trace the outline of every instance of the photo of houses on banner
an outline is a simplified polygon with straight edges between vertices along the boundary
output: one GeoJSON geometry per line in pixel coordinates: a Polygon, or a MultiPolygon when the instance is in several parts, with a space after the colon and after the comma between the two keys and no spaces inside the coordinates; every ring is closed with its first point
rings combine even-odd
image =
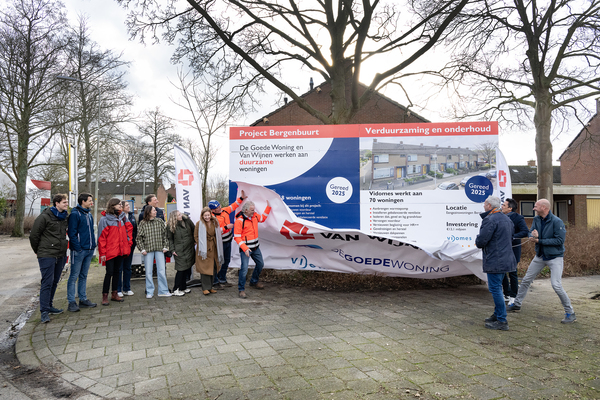
{"type": "Polygon", "coordinates": [[[496,137],[485,136],[419,137],[360,138],[361,177],[361,190],[380,189],[389,190],[407,188],[423,190],[464,190],[465,183],[472,177],[478,175],[486,177],[495,183],[497,173],[495,168],[497,143],[496,137]]]}

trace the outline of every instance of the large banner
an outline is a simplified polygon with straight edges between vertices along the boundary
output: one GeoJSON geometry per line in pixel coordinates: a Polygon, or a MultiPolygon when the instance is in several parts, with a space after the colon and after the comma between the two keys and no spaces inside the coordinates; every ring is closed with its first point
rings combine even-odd
{"type": "MultiPolygon", "coordinates": [[[[239,190],[243,190],[255,204],[257,213],[263,213],[268,200],[272,210],[264,223],[259,224],[259,241],[265,264],[268,268],[285,270],[289,269],[368,274],[375,274],[383,276],[415,277],[429,279],[474,274],[485,280],[486,276],[481,271],[481,252],[476,248],[465,249],[457,244],[447,243],[440,249],[421,248],[411,243],[399,241],[389,237],[369,235],[358,230],[342,229],[331,229],[296,217],[277,193],[266,188],[237,181],[239,190]]],[[[240,263],[239,250],[234,241],[231,267],[239,267],[240,263]]]]}
{"type": "Polygon", "coordinates": [[[189,216],[191,220],[195,223],[200,220],[200,215],[203,205],[200,174],[195,163],[189,154],[182,148],[175,144],[174,147],[176,176],[177,180],[176,187],[177,210],[189,216]]]}
{"type": "MultiPolygon", "coordinates": [[[[479,229],[484,200],[493,193],[504,199],[510,191],[510,184],[507,180],[507,166],[497,171],[498,122],[457,122],[451,123],[368,124],[357,125],[235,127],[230,129],[230,194],[233,201],[237,181],[262,186],[272,190],[297,218],[316,224],[322,229],[356,231],[368,238],[375,237],[390,239],[399,243],[410,244],[442,259],[469,261],[479,253],[474,244],[479,229]]],[[[457,275],[455,267],[454,272],[440,271],[433,274],[457,275]]],[[[366,264],[355,271],[373,271],[366,264]]],[[[461,274],[474,272],[465,266],[461,274]]],[[[276,263],[267,266],[278,268],[276,263]]]]}

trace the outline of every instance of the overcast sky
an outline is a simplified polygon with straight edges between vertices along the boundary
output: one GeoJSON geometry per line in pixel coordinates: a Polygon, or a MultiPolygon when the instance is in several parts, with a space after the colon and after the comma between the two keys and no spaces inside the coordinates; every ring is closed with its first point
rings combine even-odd
{"type": "MultiPolygon", "coordinates": [[[[72,25],[76,24],[78,14],[87,15],[91,36],[102,48],[114,50],[115,54],[123,51],[125,60],[132,61],[127,78],[130,90],[134,95],[134,113],[140,114],[145,110],[159,106],[168,116],[178,119],[187,118],[185,112],[171,102],[170,98],[177,98],[177,91],[169,81],[176,82],[177,67],[169,62],[174,48],[163,44],[157,45],[148,44],[144,45],[130,41],[125,25],[126,11],[113,0],[63,0],[66,5],[72,25]]],[[[536,158],[535,152],[534,131],[512,133],[501,130],[499,141],[502,150],[509,164],[514,165],[524,165],[528,160],[536,158]]],[[[225,132],[222,132],[218,141],[219,153],[211,173],[228,174],[229,147],[225,132]]],[[[422,116],[434,122],[443,122],[437,111],[446,108],[446,99],[430,101],[425,110],[415,110],[422,116]]],[[[236,126],[249,124],[279,106],[268,98],[264,100],[260,111],[232,124],[236,126]]],[[[553,160],[557,160],[566,147],[578,132],[578,128],[554,140],[553,160]]],[[[297,84],[302,88],[297,92],[302,93],[308,89],[309,73],[300,74],[303,83],[297,84]]],[[[197,133],[181,129],[177,132],[186,136],[197,137],[197,133]]],[[[388,91],[384,93],[402,104],[406,104],[405,100],[398,98],[388,91]]],[[[314,73],[315,84],[321,84],[319,77],[314,73]]]]}

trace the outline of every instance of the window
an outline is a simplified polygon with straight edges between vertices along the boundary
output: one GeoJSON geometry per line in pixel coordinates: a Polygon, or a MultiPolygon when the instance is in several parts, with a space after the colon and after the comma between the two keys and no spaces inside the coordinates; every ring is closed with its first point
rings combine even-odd
{"type": "Polygon", "coordinates": [[[452,155],[450,154],[447,155],[447,160],[451,160],[452,159],[452,155]]]}
{"type": "Polygon", "coordinates": [[[409,162],[413,161],[417,161],[418,159],[418,155],[416,154],[409,154],[408,156],[408,160],[409,162]]]}
{"type": "Polygon", "coordinates": [[[374,156],[374,163],[385,163],[389,162],[389,155],[387,154],[380,154],[374,156]]]}
{"type": "Polygon", "coordinates": [[[525,217],[534,217],[535,215],[534,211],[533,210],[535,203],[534,201],[521,201],[520,204],[521,215],[525,217]]]}
{"type": "Polygon", "coordinates": [[[393,176],[394,168],[375,168],[373,172],[373,179],[375,179],[388,178],[393,176]]]}
{"type": "Polygon", "coordinates": [[[568,207],[566,201],[555,201],[554,206],[554,214],[558,217],[564,222],[568,222],[568,215],[567,211],[568,207]]]}

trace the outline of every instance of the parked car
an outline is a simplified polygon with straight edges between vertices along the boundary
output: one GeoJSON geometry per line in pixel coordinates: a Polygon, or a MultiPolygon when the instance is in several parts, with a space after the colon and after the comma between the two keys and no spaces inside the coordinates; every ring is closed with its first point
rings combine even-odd
{"type": "Polygon", "coordinates": [[[495,170],[488,170],[490,171],[483,172],[479,174],[479,176],[483,176],[491,180],[492,178],[496,178],[497,176],[497,171],[495,170]]]}
{"type": "Polygon", "coordinates": [[[438,185],[438,189],[445,190],[459,190],[459,185],[453,182],[444,182],[438,185]]]}
{"type": "Polygon", "coordinates": [[[464,180],[461,180],[460,185],[462,186],[466,186],[467,181],[474,176],[467,176],[462,179],[464,180]]]}

